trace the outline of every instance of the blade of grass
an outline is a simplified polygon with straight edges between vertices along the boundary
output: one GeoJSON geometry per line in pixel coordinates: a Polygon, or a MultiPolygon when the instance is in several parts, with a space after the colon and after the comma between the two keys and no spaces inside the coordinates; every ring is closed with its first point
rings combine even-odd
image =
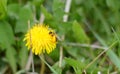
{"type": "MultiPolygon", "coordinates": [[[[115,42],[111,44],[111,46],[99,54],[92,62],[88,64],[85,68],[86,69],[92,65],[98,58],[108,50],[112,48],[117,42],[116,40],[115,42]]],[[[115,60],[116,60],[116,59],[115,58],[115,60]]]]}
{"type": "Polygon", "coordinates": [[[97,14],[97,16],[98,16],[100,21],[101,21],[102,24],[100,25],[104,24],[103,25],[108,36],[110,35],[110,28],[107,22],[106,21],[106,20],[101,12],[97,6],[96,6],[94,1],[92,0],[90,1],[89,1],[91,5],[97,14]]]}
{"type": "Polygon", "coordinates": [[[111,28],[115,36],[119,43],[120,43],[120,40],[116,32],[112,26],[111,28]]]}
{"type": "MultiPolygon", "coordinates": [[[[114,65],[115,63],[115,65],[120,71],[120,60],[116,54],[111,50],[110,49],[107,53],[107,55],[113,63],[114,65]]],[[[105,40],[104,42],[101,37],[90,27],[89,23],[84,20],[85,23],[91,31],[96,38],[103,46],[108,47],[106,43],[105,44],[105,40]]]]}

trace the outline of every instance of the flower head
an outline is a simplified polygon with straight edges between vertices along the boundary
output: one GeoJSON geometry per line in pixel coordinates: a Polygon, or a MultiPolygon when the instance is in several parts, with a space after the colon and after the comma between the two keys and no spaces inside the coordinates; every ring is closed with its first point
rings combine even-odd
{"type": "Polygon", "coordinates": [[[31,48],[33,53],[35,53],[35,55],[39,55],[39,54],[47,52],[48,54],[57,47],[56,46],[57,41],[55,32],[49,28],[49,27],[44,25],[38,24],[39,25],[35,25],[29,30],[28,30],[27,34],[25,36],[24,41],[26,41],[26,45],[28,48],[29,50],[31,48]]]}

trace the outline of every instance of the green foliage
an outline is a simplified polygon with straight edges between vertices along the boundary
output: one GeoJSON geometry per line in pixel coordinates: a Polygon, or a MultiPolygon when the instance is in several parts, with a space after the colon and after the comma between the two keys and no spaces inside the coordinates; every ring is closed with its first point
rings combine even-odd
{"type": "Polygon", "coordinates": [[[15,31],[16,33],[20,32],[24,32],[23,33],[27,31],[28,25],[27,26],[28,21],[34,22],[33,21],[33,14],[29,4],[26,5],[20,9],[18,13],[18,17],[19,17],[16,23],[15,31]]]}
{"type": "MultiPolygon", "coordinates": [[[[0,0],[0,73],[5,74],[19,74],[27,72],[25,70],[29,55],[29,52],[23,41],[24,36],[28,29],[28,21],[30,21],[31,28],[35,23],[35,22],[39,23],[41,13],[43,13],[45,17],[44,23],[52,28],[56,31],[58,38],[58,44],[56,48],[53,52],[48,55],[45,55],[46,62],[43,58],[42,60],[46,65],[45,68],[46,66],[44,73],[49,74],[53,73],[54,74],[81,74],[85,72],[88,74],[98,74],[96,73],[100,72],[103,74],[108,74],[116,72],[119,73],[120,71],[120,24],[120,11],[119,13],[120,8],[120,4],[119,0],[72,0],[70,8],[70,11],[66,14],[64,10],[66,5],[65,5],[67,0],[63,1],[64,0],[0,0]],[[59,67],[59,59],[60,47],[64,48],[63,49],[63,56],[62,67],[59,67]],[[63,22],[63,17],[65,14],[69,16],[67,22],[63,22]],[[97,58],[97,56],[101,54],[106,48],[109,48],[109,50],[105,52],[101,56],[97,58]],[[61,38],[63,35],[65,39],[61,40],[61,38]],[[117,42],[114,46],[110,46],[116,42],[117,42]]],[[[34,56],[35,73],[36,72],[40,72],[41,62],[41,60],[37,58],[39,57],[38,56],[34,56]]],[[[29,71],[33,70],[32,69],[31,67],[29,71]]]]}
{"type": "Polygon", "coordinates": [[[76,21],[74,21],[72,27],[74,38],[75,38],[77,42],[82,43],[89,43],[90,42],[89,39],[85,33],[84,29],[82,28],[80,24],[76,21]]]}
{"type": "Polygon", "coordinates": [[[5,18],[7,10],[7,0],[0,0],[0,20],[5,18]]]}
{"type": "Polygon", "coordinates": [[[120,71],[120,65],[119,62],[120,64],[120,59],[119,59],[117,55],[116,57],[116,54],[112,51],[108,51],[107,54],[111,60],[116,66],[120,71]]]}
{"type": "Polygon", "coordinates": [[[0,42],[2,48],[3,46],[3,50],[5,48],[10,48],[8,47],[15,43],[14,38],[14,36],[12,28],[8,22],[4,21],[0,21],[0,36],[1,34],[0,39],[1,37],[0,42]]]}
{"type": "MultiPolygon", "coordinates": [[[[28,55],[28,50],[25,50],[28,48],[25,47],[25,43],[21,42],[21,49],[18,50],[20,50],[19,53],[19,62],[18,62],[21,68],[24,69],[27,61],[28,55]]],[[[21,39],[21,41],[22,41],[22,40],[21,39]]]]}
{"type": "Polygon", "coordinates": [[[18,17],[18,13],[20,9],[20,5],[16,4],[9,4],[7,10],[9,12],[8,14],[12,20],[13,19],[15,18],[16,19],[20,18],[18,17]]]}
{"type": "Polygon", "coordinates": [[[64,12],[64,5],[62,1],[60,0],[53,0],[53,4],[52,8],[54,19],[55,20],[59,21],[58,22],[62,21],[64,12]]]}
{"type": "Polygon", "coordinates": [[[52,15],[49,13],[48,12],[45,8],[46,7],[41,6],[41,10],[43,14],[44,12],[44,16],[47,18],[45,19],[52,19],[52,15]]]}
{"type": "Polygon", "coordinates": [[[73,67],[74,70],[76,74],[82,74],[82,70],[84,67],[85,66],[84,63],[81,62],[70,58],[65,58],[67,64],[68,64],[73,67]]]}
{"type": "Polygon", "coordinates": [[[5,48],[7,49],[6,52],[6,58],[8,59],[8,63],[9,63],[13,71],[13,73],[16,73],[17,69],[16,59],[15,55],[16,57],[16,52],[14,48],[12,47],[8,47],[10,48],[5,48]]]}
{"type": "Polygon", "coordinates": [[[32,2],[34,5],[39,7],[44,1],[45,0],[33,0],[33,2],[32,2]]]}

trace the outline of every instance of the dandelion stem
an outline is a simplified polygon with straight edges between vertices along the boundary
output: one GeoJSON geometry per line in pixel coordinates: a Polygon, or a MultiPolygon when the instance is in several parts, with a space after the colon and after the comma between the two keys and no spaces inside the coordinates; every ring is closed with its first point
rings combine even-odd
{"type": "MultiPolygon", "coordinates": [[[[41,63],[41,67],[40,74],[44,74],[45,68],[45,64],[42,60],[41,63]]],[[[41,53],[41,58],[44,59],[44,55],[42,54],[41,53]]]]}

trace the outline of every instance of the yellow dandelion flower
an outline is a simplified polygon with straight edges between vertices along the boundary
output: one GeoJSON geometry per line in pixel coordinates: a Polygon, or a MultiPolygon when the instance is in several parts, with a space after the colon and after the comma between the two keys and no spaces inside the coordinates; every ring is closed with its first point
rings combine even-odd
{"type": "Polygon", "coordinates": [[[43,25],[39,24],[34,26],[29,30],[28,30],[27,34],[25,36],[24,41],[26,41],[26,45],[28,48],[29,50],[31,48],[33,53],[35,53],[35,55],[39,55],[39,54],[47,52],[48,54],[56,48],[56,45],[57,41],[55,32],[49,28],[50,27],[43,25]]]}

